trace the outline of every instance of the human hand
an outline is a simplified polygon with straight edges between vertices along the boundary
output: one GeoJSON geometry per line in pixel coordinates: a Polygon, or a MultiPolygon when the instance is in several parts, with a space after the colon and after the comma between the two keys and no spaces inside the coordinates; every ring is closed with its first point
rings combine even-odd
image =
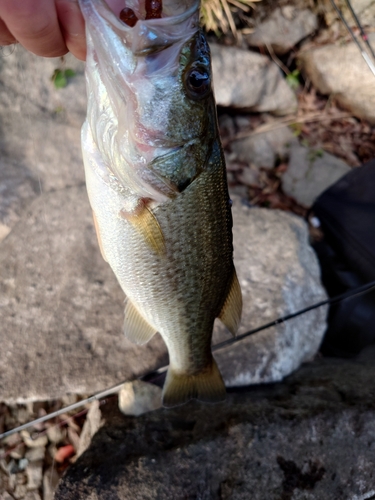
{"type": "Polygon", "coordinates": [[[28,50],[39,56],[52,57],[62,56],[70,51],[79,59],[84,60],[86,55],[85,25],[77,0],[0,0],[0,45],[7,45],[18,42],[28,50]]]}
{"type": "MultiPolygon", "coordinates": [[[[85,23],[79,7],[78,0],[0,0],[0,46],[13,44],[18,42],[34,54],[46,57],[56,57],[64,55],[69,51],[79,59],[85,60],[86,52],[85,23]]],[[[124,0],[104,0],[117,16],[125,4],[124,0]]]]}

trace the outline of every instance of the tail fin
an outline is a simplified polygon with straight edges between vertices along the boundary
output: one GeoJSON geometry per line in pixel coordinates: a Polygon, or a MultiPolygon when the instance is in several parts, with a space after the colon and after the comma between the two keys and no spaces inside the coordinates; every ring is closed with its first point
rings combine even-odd
{"type": "Polygon", "coordinates": [[[169,368],[163,390],[163,406],[170,407],[180,405],[192,399],[197,399],[201,401],[213,403],[223,401],[226,396],[226,391],[224,383],[219,370],[214,359],[212,357],[212,363],[203,371],[195,375],[187,375],[175,372],[171,367],[169,368]]]}

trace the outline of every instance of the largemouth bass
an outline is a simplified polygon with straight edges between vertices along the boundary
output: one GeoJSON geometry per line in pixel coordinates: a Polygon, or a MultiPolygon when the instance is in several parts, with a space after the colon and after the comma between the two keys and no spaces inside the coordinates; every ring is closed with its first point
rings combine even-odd
{"type": "Polygon", "coordinates": [[[97,234],[103,258],[109,263],[126,295],[124,333],[128,339],[139,344],[146,343],[156,332],[160,333],[168,349],[170,362],[163,390],[163,405],[170,406],[181,404],[192,398],[210,402],[225,399],[225,385],[211,353],[211,338],[215,318],[219,318],[234,335],[240,322],[242,304],[241,292],[233,263],[231,203],[228,193],[225,164],[218,131],[215,102],[212,90],[210,52],[205,36],[199,28],[199,2],[190,0],[157,2],[160,13],[150,10],[150,0],[129,0],[125,10],[114,12],[101,0],[79,0],[86,23],[88,49],[86,67],[88,102],[87,118],[82,129],[82,146],[88,194],[93,211],[97,234]]]}

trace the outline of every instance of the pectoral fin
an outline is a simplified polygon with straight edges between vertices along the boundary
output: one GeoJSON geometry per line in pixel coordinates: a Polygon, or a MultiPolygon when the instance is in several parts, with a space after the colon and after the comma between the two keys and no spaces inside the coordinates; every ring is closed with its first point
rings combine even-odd
{"type": "Polygon", "coordinates": [[[125,314],[123,328],[125,336],[132,342],[139,345],[142,345],[148,342],[153,336],[156,332],[155,328],[150,325],[141,315],[130,301],[127,298],[125,306],[125,314]]]}
{"type": "Polygon", "coordinates": [[[242,308],[242,295],[240,286],[235,269],[234,268],[231,285],[223,307],[219,315],[219,318],[224,324],[232,334],[234,337],[238,329],[241,320],[242,308]]]}
{"type": "Polygon", "coordinates": [[[164,236],[157,220],[153,213],[143,200],[140,200],[138,207],[132,212],[127,212],[121,209],[120,216],[130,222],[141,234],[147,243],[157,254],[162,255],[165,253],[165,245],[164,236]]]}

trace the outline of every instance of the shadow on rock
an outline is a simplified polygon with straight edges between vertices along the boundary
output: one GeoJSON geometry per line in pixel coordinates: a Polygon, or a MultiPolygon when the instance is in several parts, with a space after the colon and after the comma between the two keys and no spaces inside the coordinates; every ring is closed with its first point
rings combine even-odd
{"type": "Polygon", "coordinates": [[[370,489],[375,462],[375,390],[373,382],[375,373],[372,350],[368,359],[358,361],[322,360],[306,365],[282,384],[259,386],[228,394],[226,402],[216,405],[205,405],[195,402],[170,410],[163,409],[135,418],[122,416],[117,409],[115,400],[104,405],[103,415],[105,424],[94,437],[90,447],[67,472],[60,483],[55,500],[86,499],[216,499],[260,499],[289,500],[293,498],[322,498],[326,499],[351,498],[370,489]]]}

